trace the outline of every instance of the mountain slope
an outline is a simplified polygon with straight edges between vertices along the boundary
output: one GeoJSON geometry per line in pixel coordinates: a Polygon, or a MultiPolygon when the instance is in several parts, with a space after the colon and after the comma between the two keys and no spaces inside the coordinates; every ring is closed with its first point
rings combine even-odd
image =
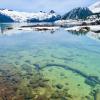
{"type": "Polygon", "coordinates": [[[94,13],[100,13],[100,1],[99,1],[95,3],[88,8],[94,13]]]}
{"type": "Polygon", "coordinates": [[[65,14],[62,18],[63,19],[86,19],[88,15],[89,16],[93,14],[92,13],[89,9],[85,7],[86,8],[82,7],[84,8],[79,7],[77,8],[76,8],[65,14]]]}
{"type": "Polygon", "coordinates": [[[52,15],[51,17],[43,19],[40,20],[35,18],[29,19],[28,18],[27,22],[53,22],[61,19],[61,16],[59,15],[56,16],[52,15]]]}
{"type": "Polygon", "coordinates": [[[51,19],[55,17],[56,18],[57,17],[58,19],[58,15],[52,10],[51,12],[47,13],[44,12],[34,13],[22,12],[14,11],[6,9],[1,9],[0,12],[0,14],[2,14],[6,16],[8,16],[13,20],[16,22],[26,22],[32,19],[34,19],[35,22],[40,21],[45,21],[47,19],[51,19]]]}
{"type": "Polygon", "coordinates": [[[5,22],[13,22],[15,21],[8,16],[1,14],[0,15],[0,23],[5,22]]]}

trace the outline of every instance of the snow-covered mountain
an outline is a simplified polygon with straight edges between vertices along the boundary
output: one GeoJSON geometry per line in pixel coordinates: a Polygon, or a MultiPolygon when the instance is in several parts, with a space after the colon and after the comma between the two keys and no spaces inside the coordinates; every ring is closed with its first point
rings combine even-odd
{"type": "Polygon", "coordinates": [[[81,19],[86,19],[88,15],[89,16],[93,14],[92,13],[87,7],[77,7],[79,8],[75,8],[70,11],[63,16],[62,19],[73,19],[75,20],[78,19],[76,20],[81,19]]]}
{"type": "Polygon", "coordinates": [[[95,3],[88,8],[94,13],[100,13],[100,1],[99,1],[95,3]]]}
{"type": "MultiPolygon", "coordinates": [[[[57,17],[58,20],[58,16],[53,10],[48,13],[42,12],[35,13],[23,12],[16,11],[5,9],[0,9],[0,14],[3,15],[7,16],[13,20],[15,21],[13,22],[24,22],[31,21],[31,19],[34,19],[34,21],[44,21],[46,19],[50,19],[55,17],[55,21],[57,17]]],[[[60,18],[60,17],[59,16],[59,18],[60,18]]]]}

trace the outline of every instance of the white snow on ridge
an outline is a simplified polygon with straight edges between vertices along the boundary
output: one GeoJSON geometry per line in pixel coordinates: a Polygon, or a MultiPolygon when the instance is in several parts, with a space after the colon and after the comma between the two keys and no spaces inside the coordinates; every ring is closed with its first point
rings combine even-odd
{"type": "Polygon", "coordinates": [[[100,1],[99,1],[95,3],[88,8],[94,13],[100,13],[100,1]]]}
{"type": "Polygon", "coordinates": [[[15,11],[6,9],[1,10],[3,9],[0,9],[0,13],[8,16],[11,17],[14,21],[19,22],[26,22],[28,18],[29,19],[34,18],[41,20],[48,18],[51,18],[53,16],[58,16],[54,13],[48,13],[42,12],[36,13],[22,12],[15,11]]]}

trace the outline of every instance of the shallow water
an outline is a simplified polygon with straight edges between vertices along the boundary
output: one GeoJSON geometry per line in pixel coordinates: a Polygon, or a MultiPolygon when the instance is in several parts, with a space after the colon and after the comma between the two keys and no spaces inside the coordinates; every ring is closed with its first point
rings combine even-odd
{"type": "MultiPolygon", "coordinates": [[[[33,31],[29,31],[17,30],[7,32],[10,34],[10,35],[4,34],[8,31],[5,30],[1,33],[0,38],[0,100],[100,100],[100,41],[89,37],[88,35],[79,35],[73,34],[64,30],[62,27],[61,29],[57,30],[53,33],[49,31],[43,32],[33,31]]],[[[3,24],[3,28],[6,25],[10,25],[8,24],[3,24]]]]}

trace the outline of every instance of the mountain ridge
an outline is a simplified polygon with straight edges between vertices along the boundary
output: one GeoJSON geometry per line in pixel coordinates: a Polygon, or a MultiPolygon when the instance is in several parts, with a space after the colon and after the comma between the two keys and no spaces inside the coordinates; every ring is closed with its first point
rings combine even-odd
{"type": "MultiPolygon", "coordinates": [[[[41,22],[47,19],[50,19],[55,18],[56,21],[56,16],[58,21],[58,14],[56,14],[52,9],[49,13],[43,12],[42,11],[37,13],[21,12],[12,10],[4,9],[0,9],[0,14],[3,15],[8,16],[13,20],[15,21],[13,22],[26,22],[30,20],[31,22],[31,19],[34,19],[34,21],[40,21],[41,22]]],[[[60,15],[59,14],[59,16],[60,16],[60,15]]],[[[60,20],[60,17],[59,18],[60,20]]]]}
{"type": "Polygon", "coordinates": [[[78,7],[73,9],[66,13],[62,16],[58,14],[54,13],[56,12],[52,10],[49,12],[48,13],[44,12],[41,11],[37,13],[27,12],[21,12],[13,10],[5,9],[0,9],[0,22],[54,22],[58,20],[70,20],[68,19],[77,20],[87,20],[87,18],[90,19],[88,18],[95,20],[93,19],[97,20],[95,19],[100,19],[100,1],[98,2],[97,2],[92,5],[88,7],[78,7]]]}
{"type": "Polygon", "coordinates": [[[79,7],[75,8],[70,11],[64,15],[63,15],[62,19],[75,19],[73,20],[78,19],[86,19],[88,15],[89,16],[92,15],[92,11],[90,11],[88,7],[79,7]]]}

